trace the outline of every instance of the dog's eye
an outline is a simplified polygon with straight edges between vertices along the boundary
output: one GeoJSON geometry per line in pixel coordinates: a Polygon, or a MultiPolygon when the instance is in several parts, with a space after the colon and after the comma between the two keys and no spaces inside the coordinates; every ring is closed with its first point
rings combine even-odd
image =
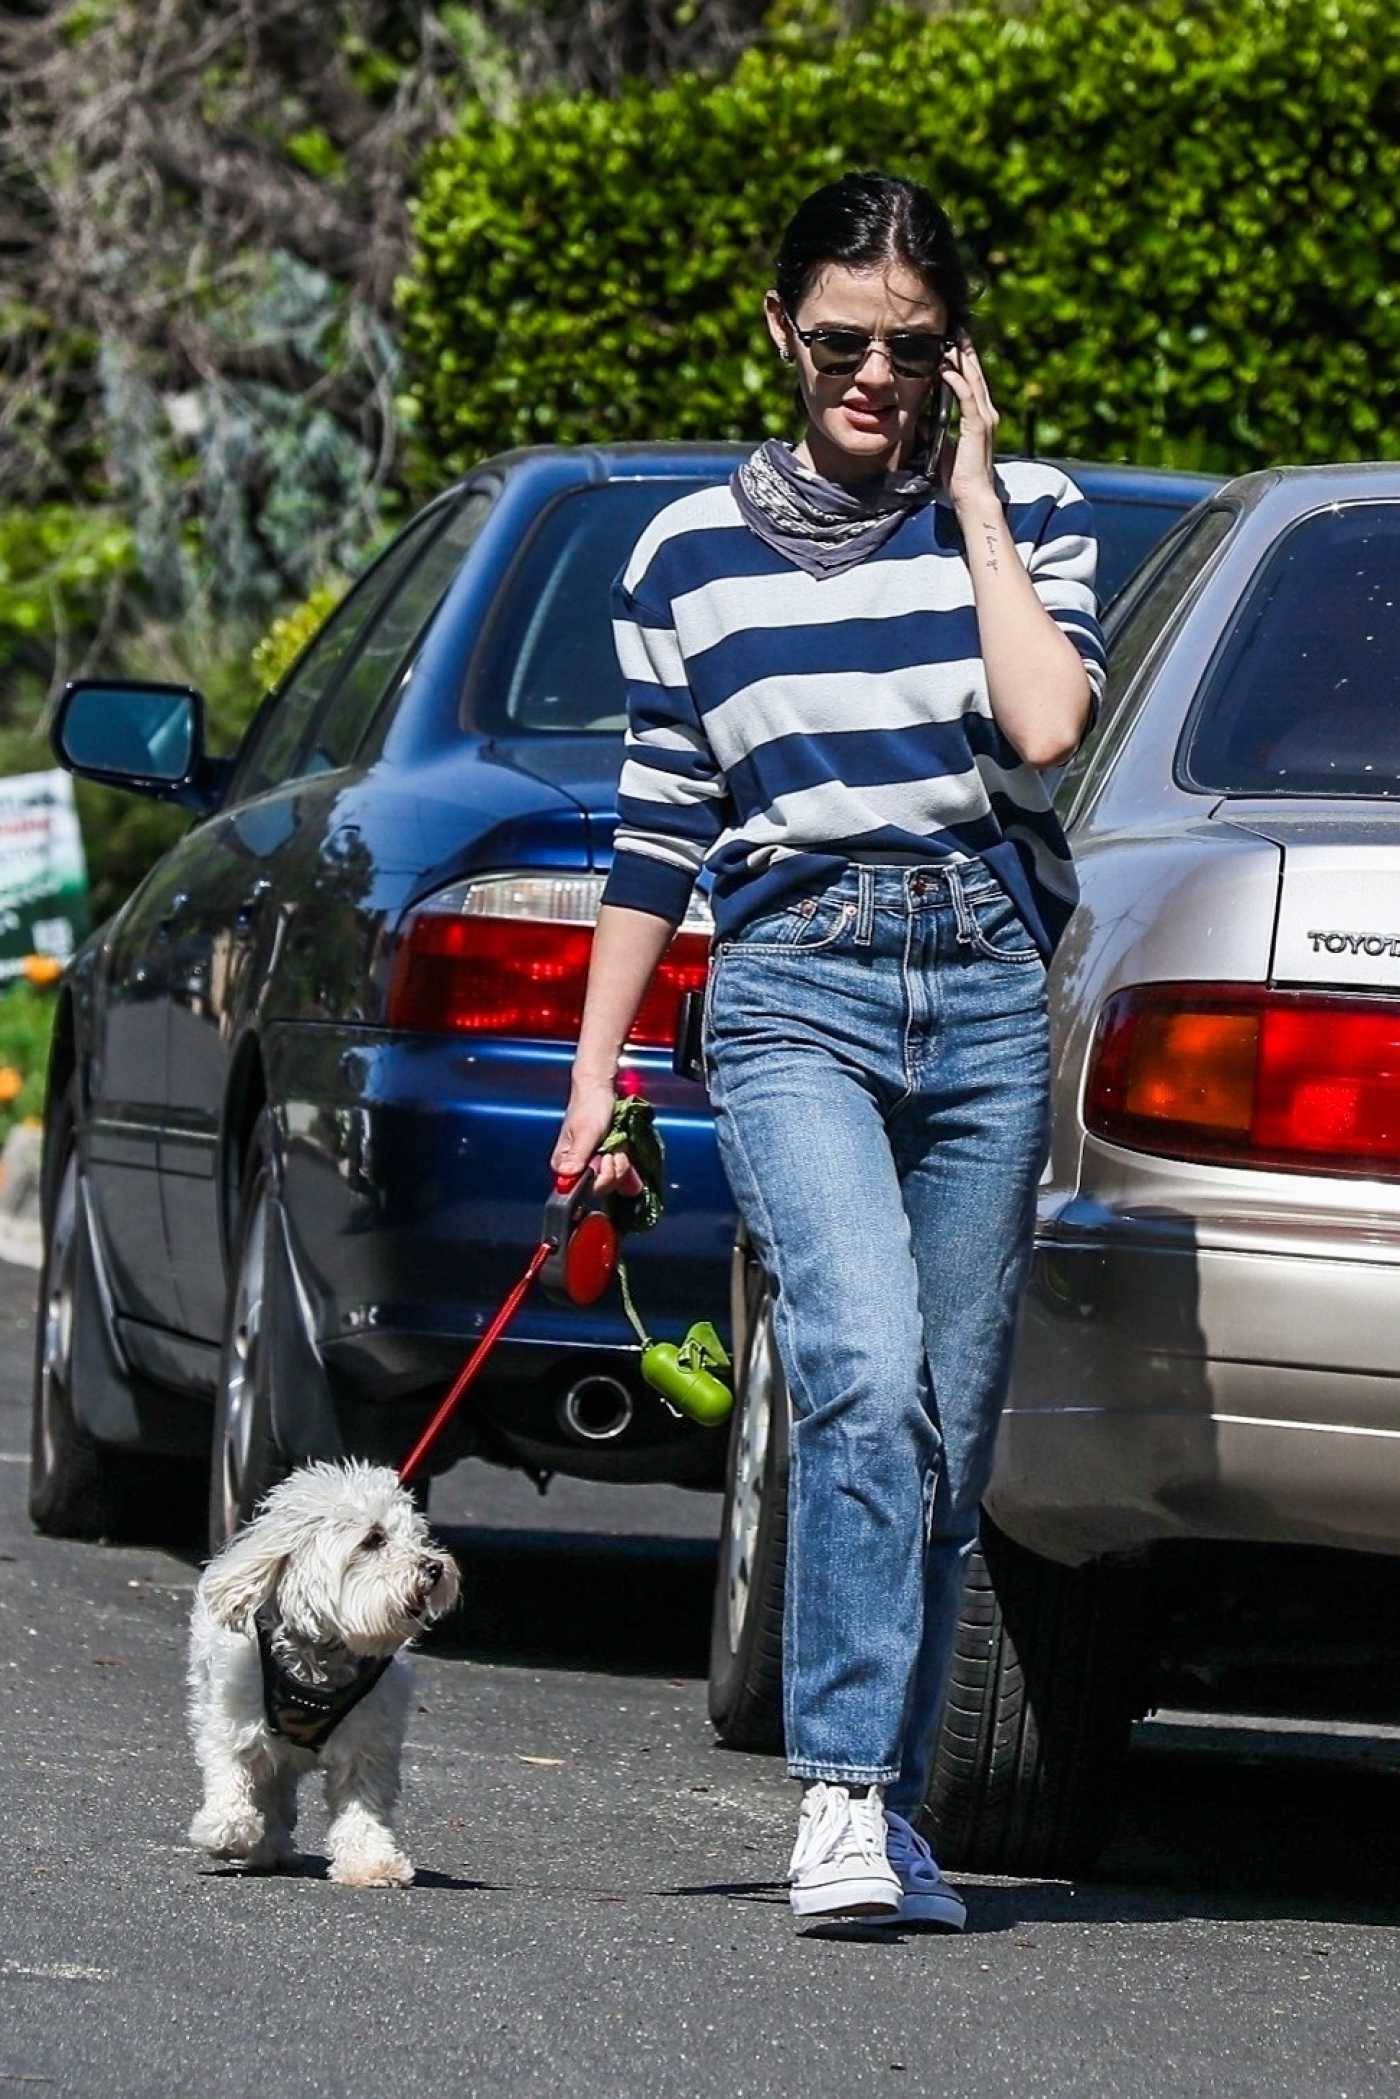
{"type": "Polygon", "coordinates": [[[381,1527],[375,1526],[367,1533],[362,1541],[362,1550],[376,1550],[382,1548],[386,1542],[386,1534],[381,1527]]]}

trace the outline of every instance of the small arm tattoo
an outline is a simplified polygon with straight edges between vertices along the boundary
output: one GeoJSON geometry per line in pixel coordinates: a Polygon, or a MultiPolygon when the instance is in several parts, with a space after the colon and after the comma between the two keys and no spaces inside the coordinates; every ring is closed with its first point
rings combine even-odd
{"type": "Polygon", "coordinates": [[[998,535],[995,527],[988,525],[984,527],[986,547],[986,565],[994,573],[999,572],[998,548],[998,535]]]}

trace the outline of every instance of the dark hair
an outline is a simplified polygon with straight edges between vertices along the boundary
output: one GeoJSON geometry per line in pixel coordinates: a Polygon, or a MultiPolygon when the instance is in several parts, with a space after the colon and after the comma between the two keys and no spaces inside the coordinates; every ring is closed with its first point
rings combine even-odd
{"type": "Polygon", "coordinates": [[[782,236],[776,262],[776,287],[790,317],[795,317],[801,302],[824,267],[833,263],[859,270],[900,262],[913,270],[946,305],[949,332],[958,333],[969,323],[974,294],[951,221],[926,188],[906,179],[869,171],[849,174],[810,193],[796,209],[782,236]]]}

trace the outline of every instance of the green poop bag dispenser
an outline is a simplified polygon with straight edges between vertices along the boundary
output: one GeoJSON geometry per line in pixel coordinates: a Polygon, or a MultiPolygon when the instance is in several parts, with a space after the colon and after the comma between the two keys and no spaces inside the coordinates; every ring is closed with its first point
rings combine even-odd
{"type": "MultiPolygon", "coordinates": [[[[633,1300],[625,1263],[613,1255],[624,1309],[641,1345],[640,1366],[643,1378],[673,1413],[705,1427],[723,1427],[733,1408],[733,1394],[722,1374],[730,1369],[730,1360],[714,1326],[707,1321],[693,1324],[680,1344],[656,1340],[649,1334],[633,1300]]],[[[624,1150],[638,1174],[641,1187],[630,1195],[611,1190],[603,1197],[603,1212],[619,1238],[627,1232],[652,1229],[664,1212],[664,1154],[651,1103],[640,1095],[627,1095],[616,1101],[611,1126],[598,1148],[601,1155],[624,1150]]],[[[551,1288],[550,1271],[545,1269],[545,1286],[551,1288]]]]}

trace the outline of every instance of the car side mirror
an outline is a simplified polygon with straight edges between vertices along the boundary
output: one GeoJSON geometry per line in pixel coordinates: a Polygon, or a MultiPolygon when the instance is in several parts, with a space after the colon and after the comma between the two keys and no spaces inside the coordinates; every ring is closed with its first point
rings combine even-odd
{"type": "Polygon", "coordinates": [[[87,679],[70,682],[60,702],[51,731],[52,746],[61,764],[76,775],[158,798],[202,803],[205,799],[202,696],[192,688],[178,685],[87,679]]]}

